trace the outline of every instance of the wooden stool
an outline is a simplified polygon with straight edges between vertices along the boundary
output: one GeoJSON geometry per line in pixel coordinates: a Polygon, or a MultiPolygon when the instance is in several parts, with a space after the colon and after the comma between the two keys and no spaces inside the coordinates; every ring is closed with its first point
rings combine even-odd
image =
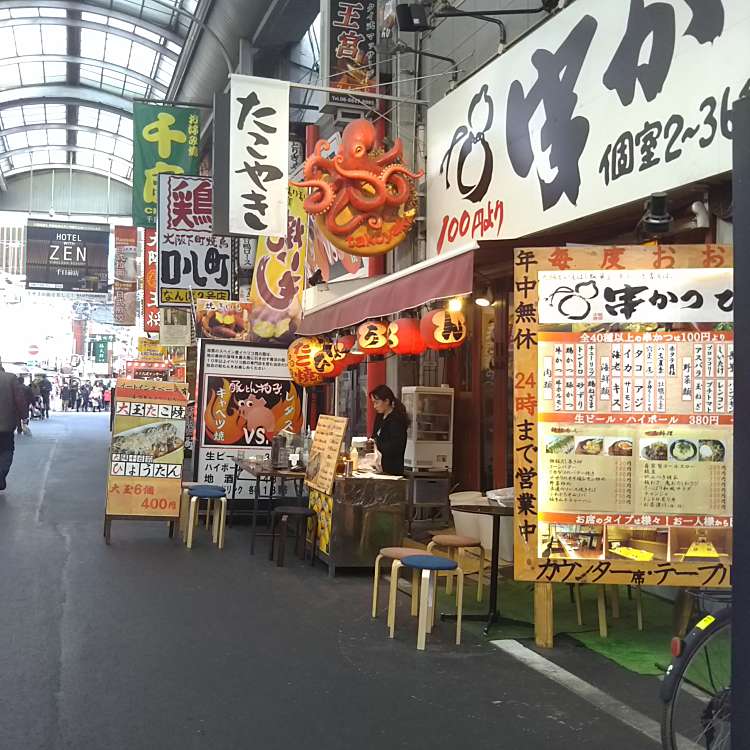
{"type": "MultiPolygon", "coordinates": [[[[604,638],[608,638],[607,605],[607,599],[609,599],[613,619],[619,619],[620,615],[619,600],[619,585],[611,584],[609,585],[598,585],[597,605],[600,637],[604,638]]],[[[643,630],[642,594],[640,585],[635,587],[636,609],[637,627],[639,631],[643,630]]],[[[629,586],[628,588],[629,596],[631,595],[629,586]]]]}
{"type": "Polygon", "coordinates": [[[272,514],[271,543],[269,555],[269,559],[273,561],[277,522],[280,518],[280,524],[277,566],[282,567],[284,563],[286,541],[288,525],[288,517],[296,518],[296,546],[299,547],[300,527],[304,524],[304,531],[302,535],[302,560],[306,558],[307,522],[308,518],[313,521],[311,559],[311,566],[314,566],[317,541],[317,513],[309,507],[299,506],[279,506],[274,509],[272,514]]]}
{"type": "MultiPolygon", "coordinates": [[[[377,618],[378,588],[381,562],[384,557],[395,561],[419,553],[418,549],[406,547],[387,547],[381,549],[375,560],[372,601],[372,617],[377,618]]],[[[387,623],[390,628],[395,607],[398,573],[393,571],[392,565],[390,584],[390,590],[387,623]]],[[[411,616],[418,616],[418,602],[417,595],[419,583],[419,570],[413,570],[412,575],[411,606],[411,616]]]]}
{"type": "MultiPolygon", "coordinates": [[[[457,614],[456,625],[456,644],[460,646],[461,638],[461,629],[464,575],[462,570],[455,561],[440,556],[421,554],[406,556],[401,560],[394,560],[392,568],[392,576],[397,575],[398,569],[403,566],[421,573],[421,578],[417,646],[418,650],[425,650],[426,642],[426,635],[432,631],[435,617],[436,577],[438,572],[454,574],[458,576],[456,603],[457,614]]],[[[390,637],[394,638],[395,628],[395,605],[392,620],[390,627],[390,637]]]]}
{"type": "Polygon", "coordinates": [[[186,545],[188,549],[192,548],[194,531],[198,521],[199,504],[201,499],[207,500],[206,526],[208,529],[213,502],[218,500],[219,506],[219,513],[214,507],[212,539],[219,549],[223,549],[226,520],[227,503],[226,492],[223,486],[197,484],[184,488],[190,498],[186,538],[186,545]]]}
{"type": "MultiPolygon", "coordinates": [[[[450,559],[455,561],[460,565],[462,553],[464,549],[479,548],[479,565],[477,595],[477,601],[481,602],[482,598],[485,556],[480,540],[465,536],[453,534],[439,534],[432,537],[432,541],[427,546],[427,553],[430,555],[435,547],[447,549],[449,554],[450,559]]],[[[453,576],[448,574],[446,582],[446,594],[452,593],[452,586],[453,576]]]]}

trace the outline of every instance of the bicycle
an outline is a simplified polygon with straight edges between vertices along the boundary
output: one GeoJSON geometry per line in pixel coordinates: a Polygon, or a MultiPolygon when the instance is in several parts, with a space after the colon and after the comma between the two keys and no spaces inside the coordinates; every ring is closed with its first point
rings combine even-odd
{"type": "Polygon", "coordinates": [[[715,604],[728,604],[715,613],[705,613],[684,639],[674,638],[672,642],[673,659],[666,672],[659,695],[664,703],[661,728],[663,750],[731,750],[731,593],[724,592],[714,593],[700,592],[692,595],[715,604]]]}

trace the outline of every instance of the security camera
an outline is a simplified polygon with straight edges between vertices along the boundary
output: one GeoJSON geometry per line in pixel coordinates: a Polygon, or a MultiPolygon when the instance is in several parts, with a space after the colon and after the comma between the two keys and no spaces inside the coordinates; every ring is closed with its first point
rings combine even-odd
{"type": "Polygon", "coordinates": [[[654,235],[661,235],[669,232],[674,219],[668,211],[668,198],[666,193],[654,193],[648,199],[645,206],[646,210],[641,220],[641,222],[647,234],[654,235]]]}

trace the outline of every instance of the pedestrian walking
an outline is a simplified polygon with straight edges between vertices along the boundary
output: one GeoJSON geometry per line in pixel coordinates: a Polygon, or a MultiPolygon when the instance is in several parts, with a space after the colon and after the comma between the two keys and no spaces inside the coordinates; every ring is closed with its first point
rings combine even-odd
{"type": "Polygon", "coordinates": [[[70,403],[70,388],[67,383],[63,383],[60,393],[61,403],[63,413],[68,410],[70,403]]]}
{"type": "Polygon", "coordinates": [[[16,377],[8,373],[0,366],[0,491],[6,490],[6,479],[12,464],[15,446],[14,439],[14,433],[17,427],[27,418],[28,410],[25,396],[22,387],[16,377]]]}
{"type": "Polygon", "coordinates": [[[52,389],[52,385],[46,374],[42,374],[39,383],[39,389],[43,404],[43,412],[44,418],[49,419],[50,405],[50,401],[52,389]]]}

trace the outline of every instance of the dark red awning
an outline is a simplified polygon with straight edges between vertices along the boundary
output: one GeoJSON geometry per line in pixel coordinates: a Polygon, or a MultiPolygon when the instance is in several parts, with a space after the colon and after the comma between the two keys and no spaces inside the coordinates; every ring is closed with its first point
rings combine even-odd
{"type": "Polygon", "coordinates": [[[301,335],[317,335],[354,326],[370,318],[381,318],[423,305],[433,300],[471,294],[473,290],[473,274],[474,246],[459,251],[418,263],[406,269],[374,280],[370,283],[329,302],[319,305],[304,313],[299,330],[301,335]]]}

